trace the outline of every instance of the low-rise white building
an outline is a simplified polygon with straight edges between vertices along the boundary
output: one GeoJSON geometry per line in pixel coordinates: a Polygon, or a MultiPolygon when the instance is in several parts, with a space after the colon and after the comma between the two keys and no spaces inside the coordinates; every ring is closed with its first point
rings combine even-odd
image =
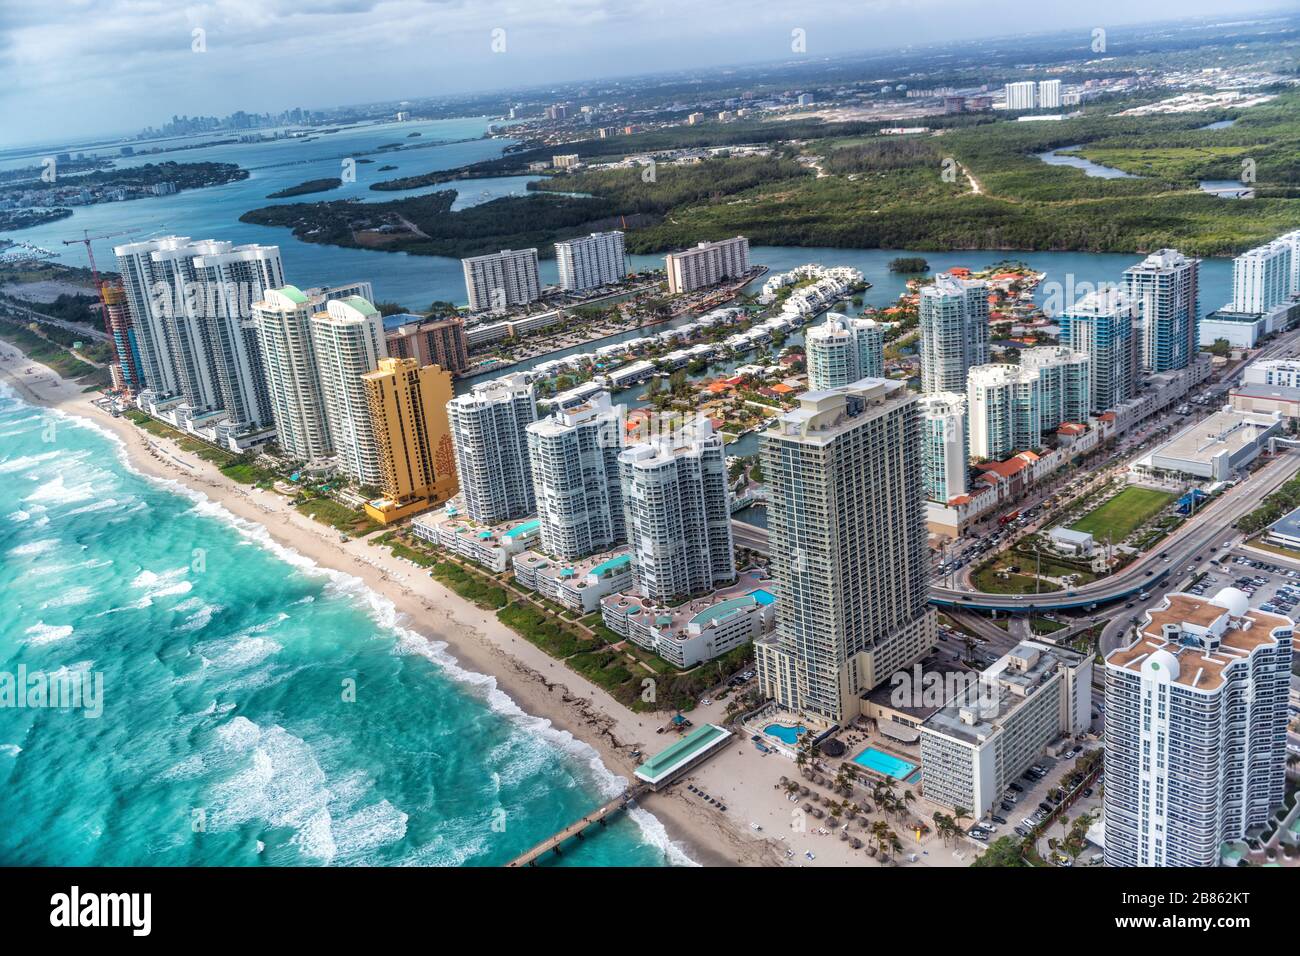
{"type": "Polygon", "coordinates": [[[529,550],[515,556],[512,562],[514,577],[522,586],[538,592],[548,599],[565,607],[585,614],[595,611],[605,596],[631,588],[633,581],[631,556],[627,548],[592,556],[575,562],[557,561],[537,551],[529,550]]]}
{"type": "Polygon", "coordinates": [[[509,566],[509,559],[540,542],[540,521],[535,518],[489,526],[474,521],[464,514],[462,500],[454,497],[444,508],[418,516],[411,522],[411,530],[415,536],[475,562],[495,573],[504,572],[509,566]]]}
{"type": "Polygon", "coordinates": [[[1282,419],[1280,413],[1261,414],[1239,411],[1229,405],[1204,420],[1189,425],[1164,444],[1131,465],[1131,472],[1140,477],[1170,477],[1177,476],[1225,481],[1256,458],[1267,445],[1268,439],[1282,430],[1282,419]]]}

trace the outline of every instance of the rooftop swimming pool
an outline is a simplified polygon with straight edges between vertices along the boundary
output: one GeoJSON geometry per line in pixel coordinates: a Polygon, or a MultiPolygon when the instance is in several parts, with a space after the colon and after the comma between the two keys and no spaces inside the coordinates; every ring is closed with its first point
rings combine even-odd
{"type": "Polygon", "coordinates": [[[765,606],[772,604],[776,601],[776,596],[770,592],[764,589],[755,589],[747,594],[751,597],[759,604],[765,606]]]}
{"type": "Polygon", "coordinates": [[[873,748],[868,747],[853,758],[853,762],[877,773],[900,781],[904,780],[917,769],[916,765],[893,755],[873,748]]]}
{"type": "Polygon", "coordinates": [[[796,727],[773,723],[766,726],[763,733],[788,745],[793,746],[797,744],[799,736],[805,733],[807,729],[803,724],[796,727]]]}

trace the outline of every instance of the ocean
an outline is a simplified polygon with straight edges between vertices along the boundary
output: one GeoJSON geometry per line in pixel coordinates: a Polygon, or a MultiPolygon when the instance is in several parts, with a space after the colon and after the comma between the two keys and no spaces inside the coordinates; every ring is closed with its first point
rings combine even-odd
{"type": "MultiPolygon", "coordinates": [[[[599,804],[622,786],[589,746],[521,711],[486,676],[462,670],[441,648],[402,626],[391,604],[348,575],[321,568],[272,542],[267,532],[174,482],[146,478],[128,467],[120,441],[91,422],[29,406],[0,386],[0,645],[0,865],[500,865],[599,804]],[[88,690],[80,708],[37,707],[12,692],[21,669],[27,686],[77,685],[88,690]]],[[[546,865],[653,865],[690,863],[649,813],[635,811],[546,865]]]]}

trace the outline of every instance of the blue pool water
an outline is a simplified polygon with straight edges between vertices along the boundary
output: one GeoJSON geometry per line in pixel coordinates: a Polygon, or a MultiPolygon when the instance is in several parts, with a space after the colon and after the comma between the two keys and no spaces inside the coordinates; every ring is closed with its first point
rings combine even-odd
{"type": "Polygon", "coordinates": [[[770,592],[764,589],[756,589],[748,593],[759,604],[765,606],[772,604],[776,601],[776,596],[770,592]]]}
{"type": "Polygon", "coordinates": [[[764,733],[789,745],[794,746],[798,741],[798,737],[808,731],[805,726],[792,727],[773,723],[764,728],[764,733]]]}
{"type": "Polygon", "coordinates": [[[916,769],[916,765],[874,748],[869,747],[854,757],[853,762],[882,775],[888,776],[896,780],[904,780],[916,769]]]}

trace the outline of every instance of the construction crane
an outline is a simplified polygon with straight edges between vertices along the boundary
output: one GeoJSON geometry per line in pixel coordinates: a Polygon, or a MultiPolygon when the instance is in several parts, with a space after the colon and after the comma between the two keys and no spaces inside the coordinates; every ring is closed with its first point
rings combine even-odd
{"type": "Polygon", "coordinates": [[[83,238],[63,240],[63,245],[84,244],[92,272],[94,286],[100,301],[101,311],[106,333],[116,352],[112,328],[110,327],[108,307],[104,295],[102,285],[93,255],[92,242],[98,240],[133,235],[128,231],[121,231],[93,236],[89,234],[88,230],[83,230],[83,238]]]}

